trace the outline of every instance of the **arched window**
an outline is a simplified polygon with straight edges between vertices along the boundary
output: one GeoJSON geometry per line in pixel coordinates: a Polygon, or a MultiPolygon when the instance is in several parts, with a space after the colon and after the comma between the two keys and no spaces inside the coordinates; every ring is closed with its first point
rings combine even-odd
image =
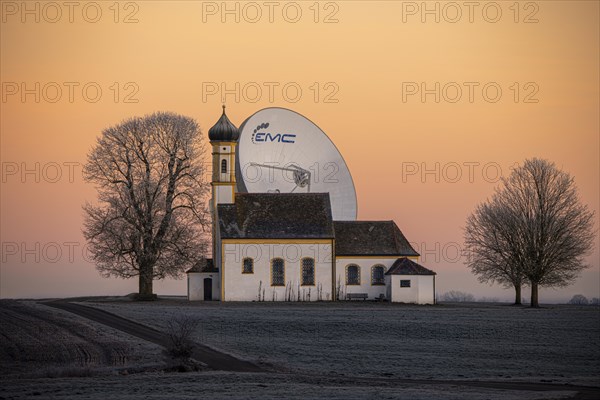
{"type": "Polygon", "coordinates": [[[285,271],[284,260],[280,258],[275,258],[271,260],[271,286],[285,286],[285,271]]]}
{"type": "Polygon", "coordinates": [[[301,285],[308,286],[315,285],[315,263],[313,258],[303,258],[301,268],[301,285]]]}
{"type": "Polygon", "coordinates": [[[360,268],[358,265],[354,264],[350,264],[346,266],[346,285],[360,285],[360,268]]]}
{"type": "Polygon", "coordinates": [[[385,268],[384,266],[379,264],[380,265],[374,265],[371,270],[371,285],[385,285],[385,277],[384,279],[385,268]]]}
{"type": "Polygon", "coordinates": [[[227,160],[225,159],[224,158],[221,162],[221,173],[227,173],[227,160]]]}
{"type": "Polygon", "coordinates": [[[244,274],[253,274],[254,270],[253,272],[254,260],[251,258],[245,258],[243,259],[242,272],[244,274]]]}

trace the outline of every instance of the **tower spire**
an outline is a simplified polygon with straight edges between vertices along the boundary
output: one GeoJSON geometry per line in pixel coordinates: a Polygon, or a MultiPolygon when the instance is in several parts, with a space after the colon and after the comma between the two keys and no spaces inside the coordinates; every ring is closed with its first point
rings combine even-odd
{"type": "Polygon", "coordinates": [[[228,118],[226,114],[226,105],[222,104],[223,111],[221,116],[214,126],[209,129],[209,140],[212,142],[236,142],[239,137],[239,130],[228,118]]]}

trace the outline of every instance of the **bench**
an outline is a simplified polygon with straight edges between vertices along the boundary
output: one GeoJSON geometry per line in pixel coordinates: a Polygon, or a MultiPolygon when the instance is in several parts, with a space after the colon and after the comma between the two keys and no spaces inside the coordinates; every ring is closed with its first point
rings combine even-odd
{"type": "Polygon", "coordinates": [[[348,293],[347,292],[346,297],[347,300],[358,299],[366,300],[368,298],[368,294],[366,293],[348,293]]]}

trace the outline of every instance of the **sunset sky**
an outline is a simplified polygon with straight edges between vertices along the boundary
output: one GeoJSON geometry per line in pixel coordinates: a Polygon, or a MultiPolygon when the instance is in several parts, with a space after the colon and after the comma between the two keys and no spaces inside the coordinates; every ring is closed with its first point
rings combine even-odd
{"type": "MultiPolygon", "coordinates": [[[[238,126],[250,115],[265,107],[285,107],[305,115],[324,130],[343,155],[356,185],[359,220],[394,220],[421,255],[420,263],[436,271],[438,294],[457,289],[477,296],[511,300],[512,291],[479,283],[464,265],[462,231],[467,215],[494,192],[500,174],[508,176],[510,168],[532,157],[546,158],[574,176],[582,201],[596,212],[595,230],[599,227],[600,182],[599,101],[599,1],[477,2],[427,2],[363,1],[242,3],[238,2],[164,1],[47,3],[2,1],[0,33],[1,113],[1,228],[2,258],[0,290],[1,298],[125,294],[137,290],[137,280],[104,279],[85,255],[82,232],[83,203],[96,200],[94,187],[83,182],[82,168],[89,150],[102,130],[132,116],[140,116],[157,111],[171,111],[197,119],[205,134],[220,116],[223,101],[230,119],[238,126]]],[[[587,259],[590,266],[571,287],[541,290],[540,302],[566,301],[578,292],[588,297],[600,297],[600,243],[596,237],[594,252],[587,259]]],[[[156,282],[157,293],[185,295],[186,280],[156,282]]]]}

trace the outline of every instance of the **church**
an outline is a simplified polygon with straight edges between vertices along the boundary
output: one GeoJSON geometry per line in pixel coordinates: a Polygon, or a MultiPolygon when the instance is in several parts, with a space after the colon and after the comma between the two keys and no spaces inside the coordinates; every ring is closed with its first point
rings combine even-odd
{"type": "Polygon", "coordinates": [[[417,263],[419,256],[394,221],[335,220],[332,210],[332,192],[294,192],[284,193],[279,191],[253,192],[240,190],[239,171],[234,170],[240,165],[235,155],[239,148],[240,130],[228,118],[223,105],[223,114],[208,134],[212,150],[212,195],[209,206],[212,214],[212,258],[202,260],[187,272],[188,299],[194,301],[311,301],[370,300],[422,304],[435,304],[435,273],[417,263]]]}

